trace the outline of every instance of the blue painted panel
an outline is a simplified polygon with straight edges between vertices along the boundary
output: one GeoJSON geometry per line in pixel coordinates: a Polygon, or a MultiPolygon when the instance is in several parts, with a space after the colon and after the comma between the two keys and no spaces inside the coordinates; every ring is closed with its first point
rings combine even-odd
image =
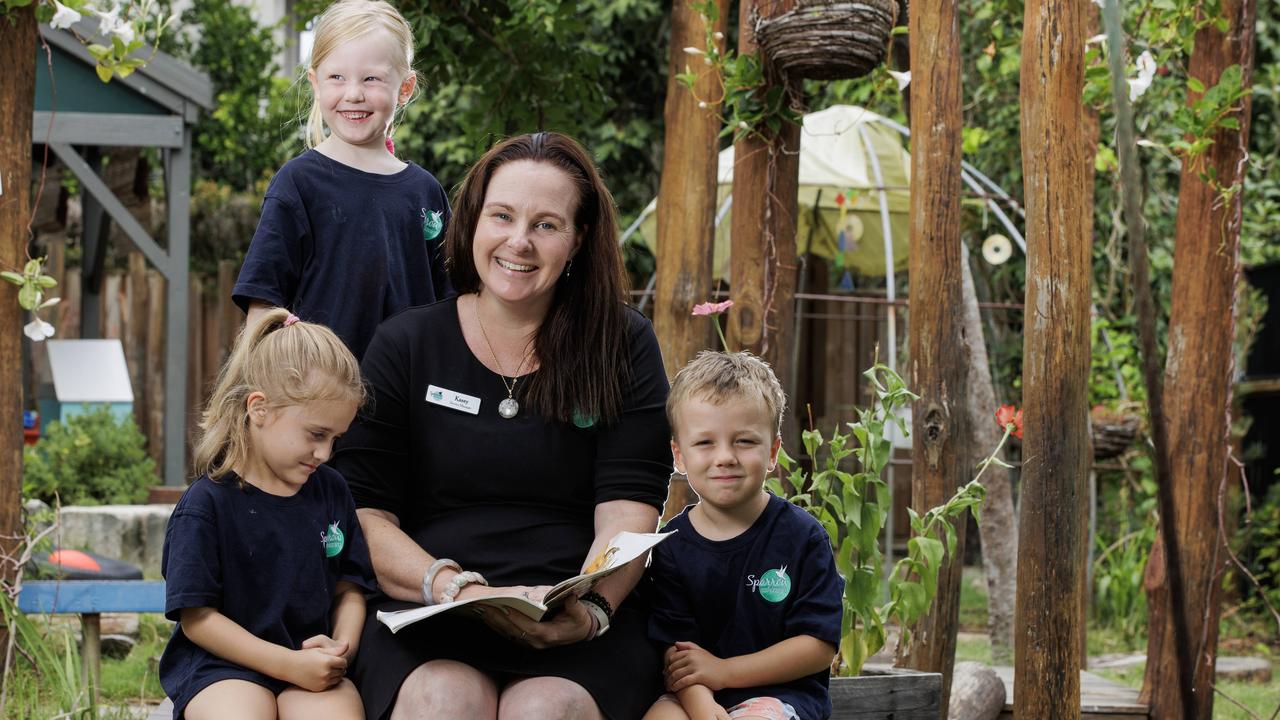
{"type": "Polygon", "coordinates": [[[60,404],[58,419],[65,423],[69,419],[74,416],[97,411],[104,405],[108,407],[117,421],[122,422],[131,417],[133,406],[131,402],[89,402],[85,403],[77,402],[65,402],[60,404]]]}
{"type": "Polygon", "coordinates": [[[90,613],[113,612],[163,612],[165,603],[165,583],[161,581],[31,581],[23,584],[18,603],[20,610],[29,613],[90,613]]]}

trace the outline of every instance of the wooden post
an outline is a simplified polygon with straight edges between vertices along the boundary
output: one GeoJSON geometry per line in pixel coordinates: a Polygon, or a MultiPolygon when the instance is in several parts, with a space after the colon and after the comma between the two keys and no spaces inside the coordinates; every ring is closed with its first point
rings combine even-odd
{"type": "Polygon", "coordinates": [[[118,339],[123,340],[122,304],[120,298],[122,286],[122,275],[113,272],[102,277],[99,298],[100,319],[98,325],[101,337],[107,339],[118,339]]]}
{"type": "MultiPolygon", "coordinates": [[[[163,466],[165,443],[165,344],[164,340],[165,322],[165,299],[167,295],[166,282],[163,274],[156,270],[148,270],[147,275],[147,297],[145,366],[146,419],[144,430],[147,439],[148,453],[156,462],[158,468],[163,466]]],[[[180,437],[174,442],[181,442],[180,437]]]]}
{"type": "MultiPolygon", "coordinates": [[[[1174,512],[1172,520],[1179,551],[1185,608],[1193,661],[1192,692],[1195,718],[1211,718],[1221,596],[1221,573],[1227,564],[1218,525],[1222,487],[1232,474],[1227,455],[1232,381],[1235,293],[1240,280],[1238,251],[1242,208],[1239,192],[1225,196],[1203,178],[1214,177],[1219,188],[1239,188],[1246,165],[1251,103],[1247,96],[1231,113],[1239,127],[1219,129],[1204,156],[1183,162],[1175,238],[1175,259],[1164,390],[1169,453],[1174,512]]],[[[1226,67],[1238,64],[1244,71],[1243,86],[1251,83],[1255,0],[1224,0],[1221,13],[1230,22],[1226,34],[1210,23],[1197,33],[1188,75],[1213,88],[1226,67]]],[[[1142,695],[1151,706],[1152,717],[1187,720],[1179,701],[1178,666],[1169,593],[1149,594],[1149,629],[1148,660],[1142,695]]],[[[1188,105],[1199,97],[1189,91],[1188,105]]]]}
{"type": "Polygon", "coordinates": [[[218,345],[217,366],[219,370],[230,353],[245,316],[235,305],[231,297],[240,265],[234,260],[219,260],[217,268],[217,294],[215,299],[217,306],[217,339],[218,345]]]}
{"type": "MultiPolygon", "coordinates": [[[[909,4],[912,116],[910,247],[910,341],[912,350],[908,378],[909,387],[921,397],[913,405],[912,507],[920,514],[945,502],[971,475],[967,440],[968,426],[966,406],[968,363],[964,355],[963,257],[960,236],[961,208],[961,98],[958,11],[956,0],[909,4]]],[[[898,664],[943,674],[942,707],[945,715],[954,661],[963,552],[964,522],[958,522],[956,553],[947,557],[939,575],[937,600],[912,634],[910,646],[899,648],[898,664]]]]}
{"type": "Polygon", "coordinates": [[[144,389],[145,379],[147,284],[147,266],[145,257],[135,249],[128,254],[128,269],[125,285],[124,344],[129,374],[135,397],[134,409],[135,419],[140,429],[145,426],[144,418],[146,413],[146,394],[144,389]]]}
{"type": "MultiPolygon", "coordinates": [[[[664,115],[666,132],[657,208],[656,268],[657,275],[654,302],[654,322],[669,378],[711,342],[714,332],[707,318],[690,316],[694,305],[711,299],[716,202],[719,122],[713,107],[699,108],[698,103],[718,100],[719,85],[701,58],[684,53],[684,47],[704,48],[706,40],[704,18],[693,9],[691,0],[675,0],[672,9],[669,71],[664,115]],[[687,69],[702,74],[692,92],[675,78],[687,69]]],[[[728,2],[719,0],[719,19],[711,31],[723,33],[727,24],[728,2]]]]}
{"type": "MultiPolygon", "coordinates": [[[[670,57],[664,117],[666,132],[657,208],[656,277],[654,304],[654,324],[669,379],[711,341],[714,333],[708,318],[691,316],[693,305],[711,299],[717,194],[718,142],[720,123],[711,106],[718,100],[719,84],[701,59],[683,52],[685,47],[705,48],[707,27],[703,17],[692,8],[693,0],[674,0],[671,21],[670,57]],[[692,92],[676,79],[688,69],[701,74],[692,92]],[[706,102],[709,107],[699,108],[699,102],[706,102]]],[[[672,516],[696,499],[683,475],[672,474],[664,519],[672,516]]],[[[728,0],[717,0],[718,18],[711,31],[723,35],[727,25],[728,0]]],[[[723,51],[723,38],[717,46],[723,51]]]]}
{"type": "Polygon", "coordinates": [[[1026,306],[1023,371],[1024,431],[1015,634],[1015,718],[1080,718],[1080,598],[1084,582],[1083,556],[1078,550],[1085,541],[1080,513],[1089,467],[1087,387],[1090,358],[1091,263],[1085,166],[1094,161],[1084,150],[1085,121],[1082,100],[1086,2],[1079,0],[1029,0],[1025,7],[1020,96],[1027,241],[1026,306]]]}
{"type": "MultiPolygon", "coordinates": [[[[188,362],[186,366],[186,388],[183,416],[184,422],[181,440],[185,445],[186,460],[183,467],[190,467],[190,453],[195,435],[204,393],[203,380],[205,375],[202,361],[203,357],[201,350],[204,334],[202,326],[203,314],[203,281],[201,277],[193,274],[189,277],[188,304],[188,321],[187,334],[188,362]]],[[[179,437],[174,437],[166,423],[166,444],[179,441],[179,437]]],[[[172,484],[169,477],[166,472],[166,484],[172,484]]],[[[166,390],[172,385],[166,382],[166,390]]],[[[170,367],[167,361],[165,367],[170,367]]]]}
{"type": "Polygon", "coordinates": [[[81,681],[89,690],[92,704],[96,707],[98,703],[100,680],[101,650],[101,613],[91,612],[80,614],[82,629],[81,681]]]}
{"type": "Polygon", "coordinates": [[[60,295],[62,299],[57,307],[61,309],[59,316],[62,324],[56,326],[58,337],[65,339],[73,339],[82,337],[81,318],[81,295],[82,285],[80,267],[65,269],[65,281],[60,295]]]}
{"type": "MultiPolygon", "coordinates": [[[[734,189],[731,228],[731,290],[735,304],[728,317],[728,340],[734,349],[749,351],[766,359],[784,384],[791,378],[792,348],[795,336],[794,299],[797,278],[796,239],[800,125],[784,122],[776,134],[764,128],[735,142],[734,189]]],[[[758,52],[753,29],[755,16],[764,19],[790,11],[794,6],[793,0],[746,0],[740,3],[738,52],[743,55],[758,52]]],[[[758,92],[765,92],[783,80],[773,79],[758,92]]],[[[787,387],[789,396],[795,398],[794,388],[787,387]]],[[[790,434],[784,427],[784,439],[790,434]]]]}
{"type": "MultiPolygon", "coordinates": [[[[21,272],[26,260],[27,227],[30,209],[31,151],[37,26],[33,5],[10,8],[0,26],[0,67],[5,68],[5,79],[0,84],[0,251],[0,267],[21,272]]],[[[0,563],[0,582],[6,584],[11,581],[17,568],[8,558],[14,558],[22,528],[21,517],[22,457],[23,437],[21,425],[22,395],[11,390],[23,386],[22,343],[27,341],[21,329],[26,320],[17,300],[18,287],[6,282],[0,282],[0,383],[9,390],[0,394],[0,555],[6,559],[0,563]]]]}

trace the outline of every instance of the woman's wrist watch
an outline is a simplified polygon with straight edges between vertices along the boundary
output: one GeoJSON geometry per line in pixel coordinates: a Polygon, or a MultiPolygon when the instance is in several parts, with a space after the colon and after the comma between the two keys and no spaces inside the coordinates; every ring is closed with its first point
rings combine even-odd
{"type": "Polygon", "coordinates": [[[608,631],[613,610],[608,600],[598,593],[592,591],[581,596],[579,600],[595,621],[596,629],[589,639],[598,637],[608,631]]]}

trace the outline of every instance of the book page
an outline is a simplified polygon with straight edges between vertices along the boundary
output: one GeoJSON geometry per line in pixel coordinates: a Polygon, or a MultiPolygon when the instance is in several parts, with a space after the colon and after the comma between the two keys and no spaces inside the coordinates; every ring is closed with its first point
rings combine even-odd
{"type": "Polygon", "coordinates": [[[394,633],[406,626],[427,618],[476,605],[483,605],[507,607],[519,611],[534,621],[541,621],[548,611],[563,604],[570,595],[578,596],[586,592],[602,579],[625,567],[630,562],[642,556],[673,533],[636,533],[624,531],[612,538],[602,555],[592,561],[600,567],[591,572],[580,574],[554,585],[541,604],[521,595],[496,595],[390,612],[379,611],[376,618],[394,633]]]}
{"type": "Polygon", "coordinates": [[[581,595],[588,591],[604,578],[621,569],[650,550],[668,537],[672,533],[637,533],[622,531],[611,539],[601,557],[593,559],[593,563],[599,561],[602,567],[591,572],[585,572],[561,582],[549,590],[543,602],[549,607],[553,607],[563,602],[568,595],[581,595]]]}

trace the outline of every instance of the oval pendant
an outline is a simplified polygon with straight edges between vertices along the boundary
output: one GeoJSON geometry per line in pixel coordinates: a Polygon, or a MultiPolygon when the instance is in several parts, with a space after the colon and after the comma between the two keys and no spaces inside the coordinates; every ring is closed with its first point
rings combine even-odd
{"type": "Polygon", "coordinates": [[[512,398],[503,399],[499,404],[498,409],[499,414],[504,418],[509,419],[513,418],[519,413],[519,403],[512,398]]]}

